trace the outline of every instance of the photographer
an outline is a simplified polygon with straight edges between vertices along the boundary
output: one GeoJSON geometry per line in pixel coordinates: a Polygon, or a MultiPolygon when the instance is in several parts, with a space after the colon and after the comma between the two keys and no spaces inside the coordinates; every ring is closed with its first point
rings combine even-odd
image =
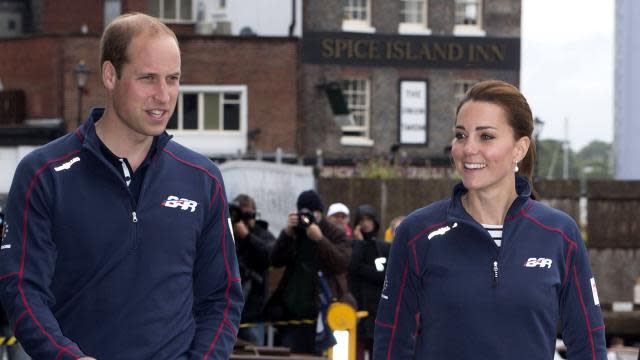
{"type": "MultiPolygon", "coordinates": [[[[312,189],[300,194],[297,201],[298,212],[289,214],[286,228],[282,231],[275,244],[272,255],[272,265],[276,267],[287,266],[276,291],[270,299],[267,308],[267,315],[273,320],[288,320],[317,319],[319,308],[318,270],[322,271],[334,298],[354,303],[346,287],[346,274],[351,254],[351,242],[342,229],[328,221],[323,215],[323,206],[319,195],[312,189]]],[[[292,352],[314,354],[318,353],[315,342],[315,324],[304,324],[293,326],[285,326],[278,329],[281,336],[281,345],[289,347],[292,352]]]]}
{"type": "Polygon", "coordinates": [[[245,302],[241,317],[241,324],[251,324],[251,326],[239,328],[238,338],[239,338],[260,346],[264,345],[265,334],[262,313],[267,295],[268,273],[270,249],[276,238],[267,230],[268,224],[263,221],[256,221],[256,205],[254,199],[247,195],[241,193],[229,205],[229,211],[231,219],[240,271],[243,294],[245,302]]]}

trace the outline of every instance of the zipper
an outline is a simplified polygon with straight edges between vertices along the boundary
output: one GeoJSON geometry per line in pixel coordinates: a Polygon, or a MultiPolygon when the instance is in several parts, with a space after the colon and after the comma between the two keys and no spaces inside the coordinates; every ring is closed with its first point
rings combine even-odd
{"type": "Polygon", "coordinates": [[[132,213],[132,221],[133,223],[137,223],[138,221],[137,214],[134,210],[132,213]]]}
{"type": "Polygon", "coordinates": [[[494,260],[492,264],[493,282],[493,286],[494,288],[498,286],[499,268],[497,259],[495,260],[494,260]]]}

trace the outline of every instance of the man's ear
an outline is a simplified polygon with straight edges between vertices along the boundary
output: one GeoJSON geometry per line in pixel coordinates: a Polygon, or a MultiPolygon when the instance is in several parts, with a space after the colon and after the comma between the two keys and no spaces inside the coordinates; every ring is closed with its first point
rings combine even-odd
{"type": "Polygon", "coordinates": [[[110,61],[105,61],[102,65],[102,80],[105,87],[109,90],[114,90],[115,86],[118,76],[115,68],[110,61]]]}

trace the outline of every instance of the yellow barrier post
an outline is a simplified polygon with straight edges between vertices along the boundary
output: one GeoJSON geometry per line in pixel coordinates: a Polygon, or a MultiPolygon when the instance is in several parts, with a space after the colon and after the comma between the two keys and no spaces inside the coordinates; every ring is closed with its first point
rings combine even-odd
{"type": "Polygon", "coordinates": [[[327,314],[327,322],[339,343],[327,352],[330,360],[356,360],[356,345],[357,323],[357,319],[368,316],[368,312],[364,311],[360,311],[356,312],[352,306],[346,303],[340,302],[335,302],[330,305],[327,314]],[[344,344],[339,340],[343,340],[343,332],[346,331],[348,338],[348,345],[346,353],[344,350],[344,344]]]}

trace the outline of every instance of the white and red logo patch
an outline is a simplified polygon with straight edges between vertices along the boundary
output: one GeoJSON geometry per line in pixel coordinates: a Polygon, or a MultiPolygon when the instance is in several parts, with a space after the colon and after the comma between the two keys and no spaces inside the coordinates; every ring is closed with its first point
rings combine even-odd
{"type": "Polygon", "coordinates": [[[180,198],[176,196],[170,195],[172,196],[168,196],[167,200],[163,201],[161,205],[171,208],[179,208],[182,210],[191,210],[191,212],[194,212],[198,204],[197,202],[184,198],[180,198]]]}
{"type": "Polygon", "coordinates": [[[552,260],[547,258],[529,258],[525,264],[523,265],[526,267],[535,267],[546,268],[550,269],[552,265],[552,260]]]}

